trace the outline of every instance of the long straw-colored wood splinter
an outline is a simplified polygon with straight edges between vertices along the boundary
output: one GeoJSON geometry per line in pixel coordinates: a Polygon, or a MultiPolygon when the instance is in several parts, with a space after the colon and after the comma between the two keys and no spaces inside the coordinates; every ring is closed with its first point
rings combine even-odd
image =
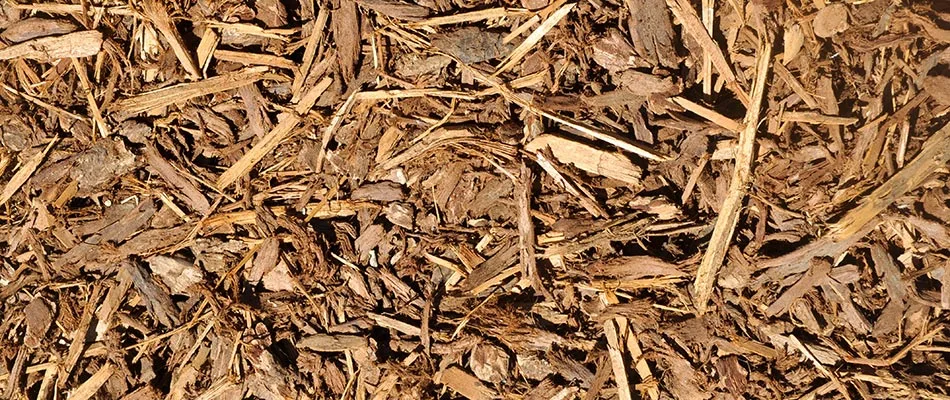
{"type": "Polygon", "coordinates": [[[309,112],[318,98],[332,83],[332,78],[326,77],[311,89],[294,108],[294,113],[285,113],[278,124],[235,163],[222,174],[214,185],[218,188],[223,190],[239,178],[245,175],[265,156],[273,150],[284,140],[288,138],[303,120],[302,116],[309,112]]]}
{"type": "Polygon", "coordinates": [[[752,90],[752,101],[744,120],[745,128],[740,134],[735,160],[735,167],[727,196],[720,210],[708,248],[702,259],[694,284],[694,305],[700,314],[704,313],[712,293],[716,277],[732,238],[746,192],[746,186],[750,179],[754,157],[754,147],[761,106],[763,101],[766,81],[771,63],[772,47],[769,39],[763,39],[764,44],[758,55],[756,80],[752,90]]]}

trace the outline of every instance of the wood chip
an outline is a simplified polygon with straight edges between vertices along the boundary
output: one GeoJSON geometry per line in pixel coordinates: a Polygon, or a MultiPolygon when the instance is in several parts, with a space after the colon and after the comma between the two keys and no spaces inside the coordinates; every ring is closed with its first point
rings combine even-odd
{"type": "Polygon", "coordinates": [[[533,152],[549,148],[560,163],[572,165],[591,174],[615,179],[635,187],[640,185],[641,169],[622,155],[602,150],[580,142],[554,135],[545,134],[538,137],[526,145],[526,150],[533,152]]]}
{"type": "Polygon", "coordinates": [[[470,400],[487,400],[495,398],[497,395],[495,391],[485,385],[473,376],[456,367],[451,367],[440,373],[436,378],[436,381],[445,385],[466,398],[470,400]]]}
{"type": "Polygon", "coordinates": [[[186,83],[168,87],[116,101],[109,109],[115,112],[131,115],[182,102],[202,96],[238,88],[265,78],[267,69],[263,67],[253,67],[247,69],[203,80],[199,82],[186,83]]]}
{"type": "Polygon", "coordinates": [[[28,59],[48,62],[59,59],[88,57],[96,55],[101,49],[103,41],[102,34],[98,31],[89,30],[65,34],[60,36],[41,37],[3,48],[0,48],[0,60],[21,59],[28,59]]]}

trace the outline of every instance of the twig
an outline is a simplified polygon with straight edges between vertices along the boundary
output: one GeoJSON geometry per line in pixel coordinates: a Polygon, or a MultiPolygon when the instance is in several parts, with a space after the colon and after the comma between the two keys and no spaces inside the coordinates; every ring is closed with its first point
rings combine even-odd
{"type": "Polygon", "coordinates": [[[523,161],[520,166],[519,178],[516,182],[516,200],[518,211],[519,249],[520,262],[522,275],[530,282],[536,293],[544,294],[547,299],[551,297],[544,287],[538,272],[534,248],[536,242],[534,226],[531,215],[531,195],[533,179],[533,173],[523,161]]]}
{"type": "MultiPolygon", "coordinates": [[[[707,96],[711,95],[713,83],[712,74],[712,56],[706,51],[703,56],[702,70],[703,74],[702,78],[703,82],[703,93],[707,96]]],[[[702,0],[702,21],[710,37],[712,37],[714,33],[714,0],[702,0]]]]}
{"type": "Polygon", "coordinates": [[[721,208],[709,245],[698,270],[694,284],[695,306],[700,314],[704,313],[712,293],[718,271],[721,266],[730,243],[738,220],[740,210],[747,190],[746,186],[750,179],[754,157],[755,138],[760,116],[760,111],[764,96],[766,81],[771,63],[772,46],[770,38],[762,38],[763,46],[760,50],[758,56],[756,81],[752,89],[753,96],[752,103],[744,119],[745,129],[741,132],[735,158],[735,167],[728,194],[721,208]]]}

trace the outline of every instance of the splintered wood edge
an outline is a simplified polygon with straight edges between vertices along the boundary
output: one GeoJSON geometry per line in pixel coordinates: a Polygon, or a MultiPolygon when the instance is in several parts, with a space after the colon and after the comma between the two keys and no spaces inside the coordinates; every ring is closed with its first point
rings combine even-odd
{"type": "Polygon", "coordinates": [[[548,147],[560,163],[571,164],[580,169],[591,174],[602,176],[621,181],[632,186],[637,186],[641,184],[641,169],[624,156],[615,151],[610,152],[570,139],[551,134],[542,134],[524,146],[528,152],[535,153],[548,147]]]}
{"type": "Polygon", "coordinates": [[[222,191],[239,178],[249,173],[252,168],[269,153],[275,149],[281,142],[291,135],[296,127],[302,120],[299,114],[306,114],[318,98],[332,83],[332,78],[325,78],[308,92],[294,110],[297,114],[286,113],[277,125],[260,140],[234,164],[225,171],[216,181],[215,186],[222,191]]]}
{"type": "Polygon", "coordinates": [[[67,355],[61,365],[61,372],[58,378],[58,385],[64,385],[71,375],[74,369],[83,355],[83,350],[87,347],[86,338],[86,334],[93,318],[100,298],[104,288],[102,284],[95,284],[84,308],[77,328],[71,332],[70,337],[71,341],[67,351],[67,355]]]}
{"type": "Polygon", "coordinates": [[[33,174],[48,154],[53,147],[58,141],[59,137],[56,137],[40,152],[35,155],[26,163],[22,165],[6,184],[0,194],[0,205],[5,204],[20,188],[33,174]]]}
{"type": "Polygon", "coordinates": [[[536,240],[536,234],[531,214],[531,200],[533,176],[530,168],[522,161],[519,166],[520,172],[515,188],[516,205],[518,214],[517,219],[519,235],[519,254],[523,277],[529,280],[537,293],[544,294],[546,298],[551,298],[550,294],[545,288],[538,272],[535,252],[536,240]]]}
{"type": "Polygon", "coordinates": [[[565,17],[571,12],[577,3],[571,3],[563,6],[553,13],[504,59],[501,64],[492,75],[494,78],[509,68],[517,63],[552,29],[565,17]]]}
{"type": "Polygon", "coordinates": [[[651,400],[658,400],[660,395],[657,381],[653,378],[653,374],[647,361],[643,356],[643,352],[634,330],[630,329],[628,324],[628,332],[626,336],[626,346],[632,360],[636,360],[635,369],[640,377],[641,385],[638,385],[638,389],[645,386],[645,390],[651,400]]]}
{"type": "Polygon", "coordinates": [[[144,17],[156,27],[172,48],[173,51],[182,66],[189,74],[192,79],[197,80],[201,78],[201,73],[198,68],[175,25],[168,13],[164,5],[157,0],[146,0],[141,2],[144,17]]]}
{"type": "Polygon", "coordinates": [[[77,58],[71,58],[70,61],[80,81],[80,83],[86,93],[86,99],[95,124],[94,127],[98,128],[100,135],[104,138],[110,135],[108,126],[104,119],[103,119],[101,111],[95,97],[95,92],[92,84],[87,76],[85,68],[77,58]]]}
{"type": "Polygon", "coordinates": [[[543,151],[538,151],[534,153],[535,161],[555,182],[559,186],[570,194],[576,197],[583,208],[589,212],[595,218],[599,218],[608,213],[600,207],[594,199],[579,190],[569,179],[559,172],[554,164],[543,153],[543,151]]]}
{"type": "MultiPolygon", "coordinates": [[[[311,203],[306,206],[302,213],[311,214],[317,219],[323,219],[339,217],[346,217],[355,215],[358,210],[363,209],[378,209],[379,205],[366,201],[338,200],[331,200],[327,204],[319,203],[311,203]]],[[[215,215],[205,220],[201,224],[201,229],[205,230],[212,229],[225,225],[235,224],[240,225],[251,225],[256,224],[256,213],[253,209],[222,214],[215,215]]],[[[288,215],[288,207],[284,206],[271,207],[271,212],[278,216],[288,215]]]]}
{"type": "Polygon", "coordinates": [[[713,110],[685,98],[678,96],[673,96],[670,100],[687,110],[723,128],[735,133],[741,133],[745,127],[741,123],[731,119],[713,110]]]}
{"type": "Polygon", "coordinates": [[[438,26],[472,22],[484,20],[527,15],[532,13],[526,9],[498,8],[490,8],[492,9],[481,10],[430,18],[425,20],[413,22],[405,25],[413,28],[438,26]]]}
{"type": "Polygon", "coordinates": [[[81,384],[70,394],[69,399],[74,400],[86,400],[92,398],[111,376],[115,371],[114,367],[111,363],[107,363],[84,382],[81,384]]]}
{"type": "Polygon", "coordinates": [[[473,74],[475,79],[496,89],[506,100],[515,104],[534,114],[548,119],[571,128],[592,139],[603,141],[648,160],[657,161],[668,161],[672,158],[648,147],[628,140],[616,134],[598,129],[582,122],[545,110],[530,101],[524,99],[501,83],[495,78],[487,75],[468,65],[456,57],[449,54],[441,53],[451,58],[461,67],[473,74]]]}
{"type": "Polygon", "coordinates": [[[247,65],[259,65],[290,70],[295,73],[297,68],[295,62],[289,59],[283,57],[267,54],[246,52],[242,51],[215,49],[213,53],[215,59],[247,65]]]}
{"type": "Polygon", "coordinates": [[[308,74],[309,74],[314,63],[317,52],[317,48],[325,34],[327,21],[329,17],[329,7],[320,7],[314,23],[314,27],[311,32],[311,34],[307,41],[300,68],[297,70],[292,83],[292,101],[298,101],[308,74]]]}
{"type": "Polygon", "coordinates": [[[625,318],[620,317],[618,318],[609,320],[604,322],[604,329],[607,342],[607,348],[611,366],[614,374],[614,379],[617,386],[617,395],[620,400],[632,400],[632,395],[628,378],[626,364],[621,351],[620,334],[623,332],[618,332],[617,325],[621,325],[625,330],[626,327],[625,318]]]}
{"type": "Polygon", "coordinates": [[[101,32],[94,30],[85,30],[57,36],[40,37],[6,47],[0,48],[0,60],[23,58],[40,60],[45,61],[66,58],[76,58],[96,55],[101,49],[103,38],[101,32]]]}
{"type": "Polygon", "coordinates": [[[215,183],[216,188],[223,191],[235,181],[239,178],[245,175],[267,154],[279,145],[283,140],[287,138],[300,122],[300,117],[289,113],[285,113],[280,120],[280,122],[275,126],[246,153],[235,163],[222,174],[215,183]]]}
{"type": "Polygon", "coordinates": [[[323,163],[326,156],[327,148],[332,137],[336,130],[341,126],[344,119],[350,111],[357,100],[357,96],[360,92],[355,92],[350,95],[335,113],[331,119],[330,125],[324,131],[317,157],[315,170],[314,173],[320,173],[323,167],[323,163]]]}
{"type": "Polygon", "coordinates": [[[852,125],[858,122],[858,118],[852,117],[846,117],[826,115],[814,112],[784,112],[781,117],[782,122],[801,122],[813,124],[838,125],[852,125]]]}
{"type": "MultiPolygon", "coordinates": [[[[707,53],[703,55],[702,68],[703,93],[707,96],[711,95],[713,87],[712,66],[712,56],[707,53]]],[[[702,8],[702,22],[711,38],[714,34],[714,25],[715,15],[714,0],[702,0],[701,6],[702,8]]]]}
{"type": "Polygon", "coordinates": [[[91,7],[87,4],[41,4],[37,3],[25,4],[20,4],[13,2],[5,2],[5,6],[8,6],[14,9],[23,10],[37,11],[49,14],[79,14],[92,9],[113,15],[122,16],[136,16],[135,12],[129,6],[91,7]]]}
{"type": "MultiPolygon", "coordinates": [[[[835,223],[831,224],[826,234],[810,243],[782,256],[757,262],[757,269],[768,269],[785,274],[799,273],[812,257],[834,256],[846,250],[873,229],[880,214],[898,198],[921,185],[936,170],[946,166],[950,159],[950,125],[947,124],[923,143],[917,156],[903,168],[860,201],[858,206],[850,210],[835,223]]],[[[776,275],[767,273],[764,277],[771,279],[777,279],[776,275]]]]}
{"type": "Polygon", "coordinates": [[[735,167],[727,196],[721,208],[707,249],[704,254],[694,282],[695,307],[700,314],[704,313],[713,291],[716,277],[732,238],[746,192],[746,184],[751,177],[755,140],[767,79],[771,64],[772,43],[770,38],[763,40],[763,46],[758,55],[756,82],[753,88],[753,98],[744,121],[745,128],[740,135],[739,144],[735,158],[735,167]]]}
{"type": "Polygon", "coordinates": [[[385,315],[371,312],[367,312],[367,317],[373,320],[379,326],[389,329],[393,329],[406,335],[418,337],[421,335],[421,328],[385,315]]]}
{"type": "Polygon", "coordinates": [[[950,124],[947,124],[923,143],[920,151],[916,157],[903,168],[861,201],[859,205],[849,211],[836,223],[829,228],[829,237],[835,241],[846,240],[858,232],[875,218],[898,198],[920,186],[938,168],[945,167],[950,159],[950,124]]]}
{"type": "Polygon", "coordinates": [[[238,88],[270,77],[267,67],[252,67],[243,70],[190,83],[184,83],[159,89],[120,100],[113,103],[110,111],[117,113],[135,114],[174,104],[202,96],[238,88]]]}
{"type": "Polygon", "coordinates": [[[682,24],[685,31],[699,43],[705,54],[710,55],[712,63],[727,82],[727,86],[733,91],[740,102],[747,106],[751,106],[749,96],[738,84],[737,77],[723,54],[721,49],[709,34],[699,17],[693,9],[691,4],[685,0],[666,0],[667,3],[674,15],[682,24]]]}

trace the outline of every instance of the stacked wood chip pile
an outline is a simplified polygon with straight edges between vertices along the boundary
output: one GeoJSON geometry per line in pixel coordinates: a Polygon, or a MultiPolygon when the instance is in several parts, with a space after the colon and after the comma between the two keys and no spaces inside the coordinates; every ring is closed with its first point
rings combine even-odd
{"type": "Polygon", "coordinates": [[[950,399],[950,34],[950,3],[943,0],[335,0],[301,1],[261,0],[4,0],[0,13],[0,399],[264,399],[950,399]]]}

